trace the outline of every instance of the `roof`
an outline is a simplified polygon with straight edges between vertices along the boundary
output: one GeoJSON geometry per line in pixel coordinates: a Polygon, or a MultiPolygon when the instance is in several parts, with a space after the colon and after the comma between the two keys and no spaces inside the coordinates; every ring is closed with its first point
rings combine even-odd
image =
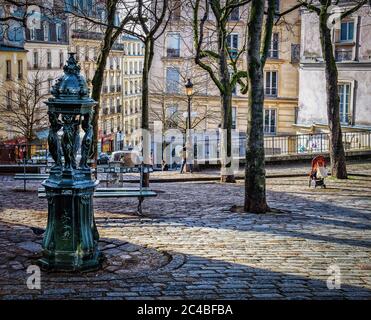
{"type": "Polygon", "coordinates": [[[122,36],[122,40],[136,41],[140,42],[142,41],[138,38],[134,36],[125,34],[125,35],[122,36]]]}

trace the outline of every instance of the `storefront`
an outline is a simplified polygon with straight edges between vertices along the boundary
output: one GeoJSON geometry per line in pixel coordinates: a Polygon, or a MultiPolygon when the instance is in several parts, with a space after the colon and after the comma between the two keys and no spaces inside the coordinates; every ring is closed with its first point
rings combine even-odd
{"type": "Polygon", "coordinates": [[[101,148],[103,153],[109,153],[113,152],[114,148],[114,134],[110,134],[102,137],[101,142],[101,148]]]}

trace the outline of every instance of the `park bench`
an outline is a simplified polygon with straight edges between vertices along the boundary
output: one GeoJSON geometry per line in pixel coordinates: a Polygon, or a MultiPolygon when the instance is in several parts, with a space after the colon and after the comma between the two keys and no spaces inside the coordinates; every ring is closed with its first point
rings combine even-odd
{"type": "MultiPolygon", "coordinates": [[[[98,172],[116,173],[139,172],[140,174],[140,187],[136,187],[132,188],[130,187],[126,187],[96,188],[96,189],[93,195],[94,198],[138,198],[138,202],[137,211],[139,215],[142,215],[142,204],[145,198],[154,197],[158,196],[156,192],[148,188],[142,187],[143,175],[144,170],[139,167],[134,168],[116,167],[114,171],[112,168],[99,168],[98,172]]],[[[46,198],[46,192],[44,187],[40,187],[42,188],[38,188],[38,198],[46,198]]]]}
{"type": "Polygon", "coordinates": [[[17,180],[23,180],[24,182],[24,191],[26,191],[26,183],[27,181],[44,180],[48,178],[50,176],[47,174],[42,174],[36,173],[38,174],[30,173],[19,173],[14,175],[14,179],[17,180]]]}

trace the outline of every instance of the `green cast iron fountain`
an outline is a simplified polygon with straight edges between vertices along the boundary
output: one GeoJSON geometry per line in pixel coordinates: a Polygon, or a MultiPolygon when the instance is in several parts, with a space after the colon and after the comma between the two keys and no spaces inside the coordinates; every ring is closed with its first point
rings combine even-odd
{"type": "Polygon", "coordinates": [[[70,52],[68,62],[64,67],[64,75],[59,78],[51,91],[53,96],[47,102],[50,125],[48,140],[50,152],[55,163],[51,169],[49,178],[43,182],[48,202],[48,222],[43,241],[43,255],[39,262],[40,266],[44,269],[60,271],[71,271],[94,270],[100,267],[104,256],[98,251],[98,242],[99,236],[94,219],[93,206],[93,193],[99,182],[92,179],[91,169],[88,164],[93,135],[92,119],[96,102],[89,97],[89,90],[85,79],[80,73],[80,68],[75,59],[74,54],[70,52]],[[81,160],[77,163],[76,157],[81,144],[81,160]],[[80,125],[85,134],[80,145],[80,125]],[[63,129],[63,134],[61,139],[57,133],[63,129]]]}

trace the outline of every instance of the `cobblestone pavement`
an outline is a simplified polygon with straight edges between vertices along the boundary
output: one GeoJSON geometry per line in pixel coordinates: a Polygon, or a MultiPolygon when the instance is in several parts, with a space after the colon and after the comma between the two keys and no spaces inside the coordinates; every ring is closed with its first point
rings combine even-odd
{"type": "MultiPolygon", "coordinates": [[[[36,190],[38,183],[30,183],[30,192],[19,191],[23,184],[4,177],[0,184],[0,299],[57,299],[61,298],[84,299],[174,299],[185,298],[264,299],[268,298],[279,299],[371,299],[371,176],[353,176],[347,181],[327,180],[327,189],[308,189],[308,178],[300,177],[268,179],[268,197],[270,206],[281,211],[262,215],[231,212],[230,207],[243,204],[243,184],[227,185],[216,183],[164,183],[152,184],[152,188],[159,192],[158,197],[144,201],[145,217],[135,216],[136,201],[131,199],[95,199],[95,214],[101,238],[100,247],[108,258],[102,271],[76,274],[41,272],[41,290],[29,290],[26,285],[27,274],[26,269],[39,255],[42,236],[39,229],[46,227],[46,199],[37,199],[36,190]],[[340,270],[341,288],[330,290],[327,286],[328,270],[340,270]]],[[[357,173],[370,173],[371,163],[359,167],[357,173]]]]}

